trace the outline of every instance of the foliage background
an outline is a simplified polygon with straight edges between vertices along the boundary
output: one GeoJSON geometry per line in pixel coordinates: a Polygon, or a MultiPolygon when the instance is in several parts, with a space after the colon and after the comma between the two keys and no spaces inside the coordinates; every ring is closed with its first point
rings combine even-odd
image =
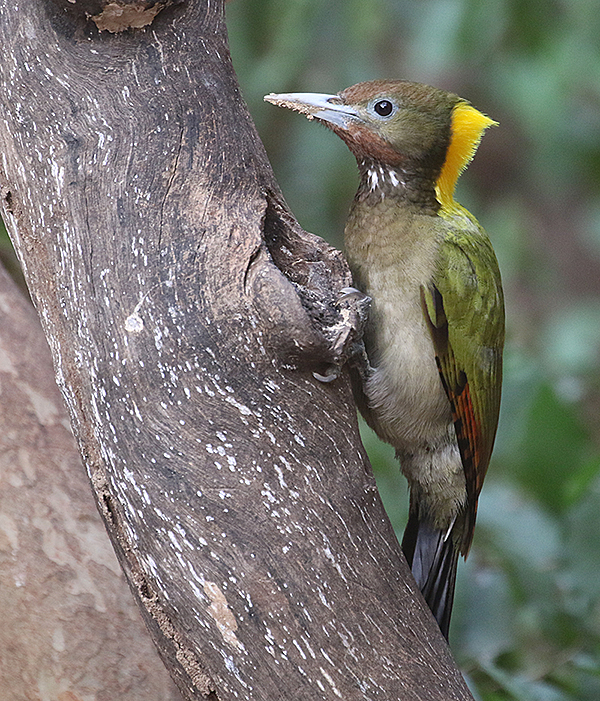
{"type": "MultiPolygon", "coordinates": [[[[363,79],[400,77],[433,84],[460,94],[501,123],[486,134],[476,158],[459,185],[459,200],[474,213],[493,238],[506,288],[508,333],[503,404],[496,450],[481,499],[474,546],[468,561],[460,567],[450,644],[478,700],[565,701],[600,699],[600,326],[600,14],[596,0],[236,0],[227,6],[232,54],[241,85],[288,202],[304,228],[342,246],[343,223],[357,184],[355,161],[337,136],[299,116],[262,102],[267,92],[312,91],[333,93],[363,79]]],[[[366,430],[364,436],[387,509],[400,536],[405,523],[406,487],[391,450],[366,430]]]]}
{"type": "MultiPolygon", "coordinates": [[[[363,79],[400,77],[433,84],[460,94],[501,123],[486,134],[476,158],[459,185],[459,200],[474,213],[493,238],[503,274],[507,300],[508,329],[503,405],[495,453],[482,495],[473,552],[460,568],[450,644],[477,698],[483,701],[597,701],[600,697],[600,236],[600,16],[596,0],[236,0],[227,6],[232,54],[241,85],[288,202],[303,226],[341,247],[344,219],[358,181],[354,160],[340,140],[325,129],[261,101],[267,92],[307,91],[334,92],[363,79]]],[[[387,509],[400,536],[406,519],[406,486],[392,452],[365,428],[364,437],[387,509]]],[[[18,276],[7,238],[0,236],[0,256],[18,276]]]]}

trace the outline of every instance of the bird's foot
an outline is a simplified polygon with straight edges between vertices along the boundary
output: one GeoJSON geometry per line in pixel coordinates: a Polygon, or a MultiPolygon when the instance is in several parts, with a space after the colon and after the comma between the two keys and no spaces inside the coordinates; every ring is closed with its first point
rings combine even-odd
{"type": "Polygon", "coordinates": [[[366,365],[370,367],[362,339],[363,332],[367,321],[371,302],[371,298],[355,288],[347,287],[342,289],[336,303],[340,312],[340,321],[330,329],[331,339],[331,356],[333,361],[328,364],[324,374],[313,372],[313,376],[321,382],[328,383],[337,379],[341,372],[343,365],[348,362],[357,367],[362,374],[361,368],[366,365]]]}

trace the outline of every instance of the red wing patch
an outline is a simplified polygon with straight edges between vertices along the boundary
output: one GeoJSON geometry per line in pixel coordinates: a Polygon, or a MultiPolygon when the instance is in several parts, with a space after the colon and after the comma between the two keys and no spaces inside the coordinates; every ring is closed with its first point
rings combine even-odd
{"type": "Polygon", "coordinates": [[[481,442],[481,432],[475,417],[468,380],[456,395],[450,397],[452,406],[453,418],[458,441],[464,463],[468,496],[477,500],[483,483],[479,478],[477,467],[481,464],[480,446],[481,442]]]}
{"type": "Polygon", "coordinates": [[[471,544],[475,525],[478,497],[482,487],[485,471],[481,469],[483,457],[481,453],[482,441],[481,429],[476,418],[467,377],[463,372],[459,372],[459,380],[453,387],[449,386],[442,369],[439,357],[435,357],[444,388],[451,404],[452,414],[458,444],[461,455],[465,477],[467,496],[467,509],[465,534],[461,550],[463,555],[467,554],[471,544]]]}

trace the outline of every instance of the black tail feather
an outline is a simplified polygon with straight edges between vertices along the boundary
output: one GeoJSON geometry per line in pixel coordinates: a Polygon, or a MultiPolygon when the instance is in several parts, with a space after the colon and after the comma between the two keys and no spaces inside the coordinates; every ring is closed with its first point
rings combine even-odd
{"type": "Polygon", "coordinates": [[[434,616],[444,636],[447,640],[454,596],[456,573],[459,552],[451,533],[433,528],[425,521],[420,520],[414,511],[410,516],[403,538],[402,547],[417,584],[434,616]]]}

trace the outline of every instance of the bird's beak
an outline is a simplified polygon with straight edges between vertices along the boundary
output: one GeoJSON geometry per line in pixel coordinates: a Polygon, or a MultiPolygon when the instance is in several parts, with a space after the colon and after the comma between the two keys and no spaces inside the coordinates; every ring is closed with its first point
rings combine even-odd
{"type": "Polygon", "coordinates": [[[310,119],[316,119],[344,129],[348,128],[349,124],[360,117],[354,108],[344,104],[338,95],[333,95],[313,93],[290,93],[288,94],[270,94],[264,97],[264,100],[278,106],[288,108],[306,115],[310,119]]]}

